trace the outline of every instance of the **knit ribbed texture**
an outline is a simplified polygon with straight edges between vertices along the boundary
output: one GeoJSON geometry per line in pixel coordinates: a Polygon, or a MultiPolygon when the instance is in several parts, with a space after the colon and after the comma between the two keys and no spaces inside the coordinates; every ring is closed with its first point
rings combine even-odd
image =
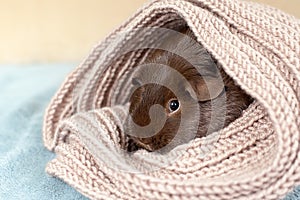
{"type": "Polygon", "coordinates": [[[57,157],[48,164],[46,170],[50,174],[60,178],[88,197],[94,199],[248,199],[280,199],[296,185],[300,184],[300,21],[278,10],[255,3],[233,0],[157,0],[151,2],[138,11],[135,15],[94,48],[82,64],[70,74],[52,100],[46,112],[44,123],[44,142],[46,147],[56,153],[57,157]],[[128,92],[127,73],[143,61],[147,55],[147,50],[135,50],[123,56],[118,56],[138,38],[143,42],[143,37],[137,37],[137,30],[144,27],[174,27],[187,23],[197,38],[232,78],[250,95],[257,100],[236,120],[227,127],[205,138],[198,138],[181,147],[181,155],[173,151],[166,155],[161,155],[140,150],[131,155],[123,151],[128,142],[122,125],[126,117],[126,106],[120,106],[126,103],[128,92]],[[121,37],[117,35],[124,31],[128,33],[121,37]],[[217,133],[219,137],[212,137],[217,133]]]}

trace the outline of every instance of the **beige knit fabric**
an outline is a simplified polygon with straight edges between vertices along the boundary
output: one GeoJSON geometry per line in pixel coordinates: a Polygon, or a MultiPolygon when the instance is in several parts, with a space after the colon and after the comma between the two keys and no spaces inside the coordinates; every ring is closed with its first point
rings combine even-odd
{"type": "Polygon", "coordinates": [[[253,3],[235,0],[155,0],[144,6],[130,19],[94,48],[82,64],[70,74],[52,100],[46,112],[44,123],[44,142],[46,147],[58,155],[47,165],[46,172],[63,180],[91,199],[276,199],[281,198],[300,182],[300,21],[276,9],[253,3]],[[126,116],[126,94],[128,95],[127,75],[130,69],[140,64],[147,55],[146,50],[135,50],[123,56],[116,56],[139,38],[143,44],[144,37],[138,36],[137,28],[150,27],[175,27],[186,22],[199,40],[208,50],[230,76],[256,100],[244,113],[241,117],[224,129],[206,138],[196,139],[181,148],[181,154],[172,153],[161,155],[140,150],[132,155],[122,151],[127,142],[122,125],[126,116]],[[118,35],[126,30],[126,34],[118,35]],[[219,137],[212,137],[217,133],[219,137]]]}

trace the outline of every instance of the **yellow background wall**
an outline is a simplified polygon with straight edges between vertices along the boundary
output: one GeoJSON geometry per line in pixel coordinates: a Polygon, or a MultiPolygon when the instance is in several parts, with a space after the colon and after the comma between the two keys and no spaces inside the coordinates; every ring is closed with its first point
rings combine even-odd
{"type": "MultiPolygon", "coordinates": [[[[146,0],[25,0],[0,0],[0,64],[7,63],[55,62],[76,62],[80,61],[87,55],[94,44],[98,41],[102,39],[110,32],[135,12],[137,8],[143,5],[146,0]]],[[[256,0],[282,9],[300,18],[300,0],[256,0]]]]}

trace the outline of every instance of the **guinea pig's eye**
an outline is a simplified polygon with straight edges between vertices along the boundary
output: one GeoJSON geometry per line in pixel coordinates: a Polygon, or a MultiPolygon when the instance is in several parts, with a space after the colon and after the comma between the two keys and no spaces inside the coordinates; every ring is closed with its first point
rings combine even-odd
{"type": "Polygon", "coordinates": [[[171,99],[169,102],[168,107],[169,105],[169,109],[172,113],[173,112],[178,110],[180,106],[180,102],[176,99],[171,99]]]}

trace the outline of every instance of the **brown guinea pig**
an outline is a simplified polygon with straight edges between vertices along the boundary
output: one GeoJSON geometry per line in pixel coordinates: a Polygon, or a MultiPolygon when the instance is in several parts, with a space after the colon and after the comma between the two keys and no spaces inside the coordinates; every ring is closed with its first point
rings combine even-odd
{"type": "Polygon", "coordinates": [[[132,82],[135,87],[130,99],[130,103],[127,130],[129,139],[128,151],[134,151],[140,148],[143,148],[149,151],[156,151],[168,146],[172,149],[177,145],[187,142],[196,137],[202,137],[219,130],[223,128],[240,116],[243,110],[247,108],[253,99],[244,92],[222,69],[218,67],[209,54],[201,44],[197,42],[195,37],[188,27],[184,27],[179,34],[171,34],[166,38],[163,49],[158,49],[153,52],[145,62],[145,64],[151,64],[152,67],[145,67],[137,70],[134,74],[132,82]],[[186,81],[180,81],[175,72],[179,72],[186,81]],[[155,105],[159,105],[158,109],[151,109],[155,105]],[[180,99],[178,96],[178,91],[182,94],[180,99]],[[178,89],[176,94],[172,87],[178,89]],[[198,108],[198,115],[195,114],[198,108]]]}

